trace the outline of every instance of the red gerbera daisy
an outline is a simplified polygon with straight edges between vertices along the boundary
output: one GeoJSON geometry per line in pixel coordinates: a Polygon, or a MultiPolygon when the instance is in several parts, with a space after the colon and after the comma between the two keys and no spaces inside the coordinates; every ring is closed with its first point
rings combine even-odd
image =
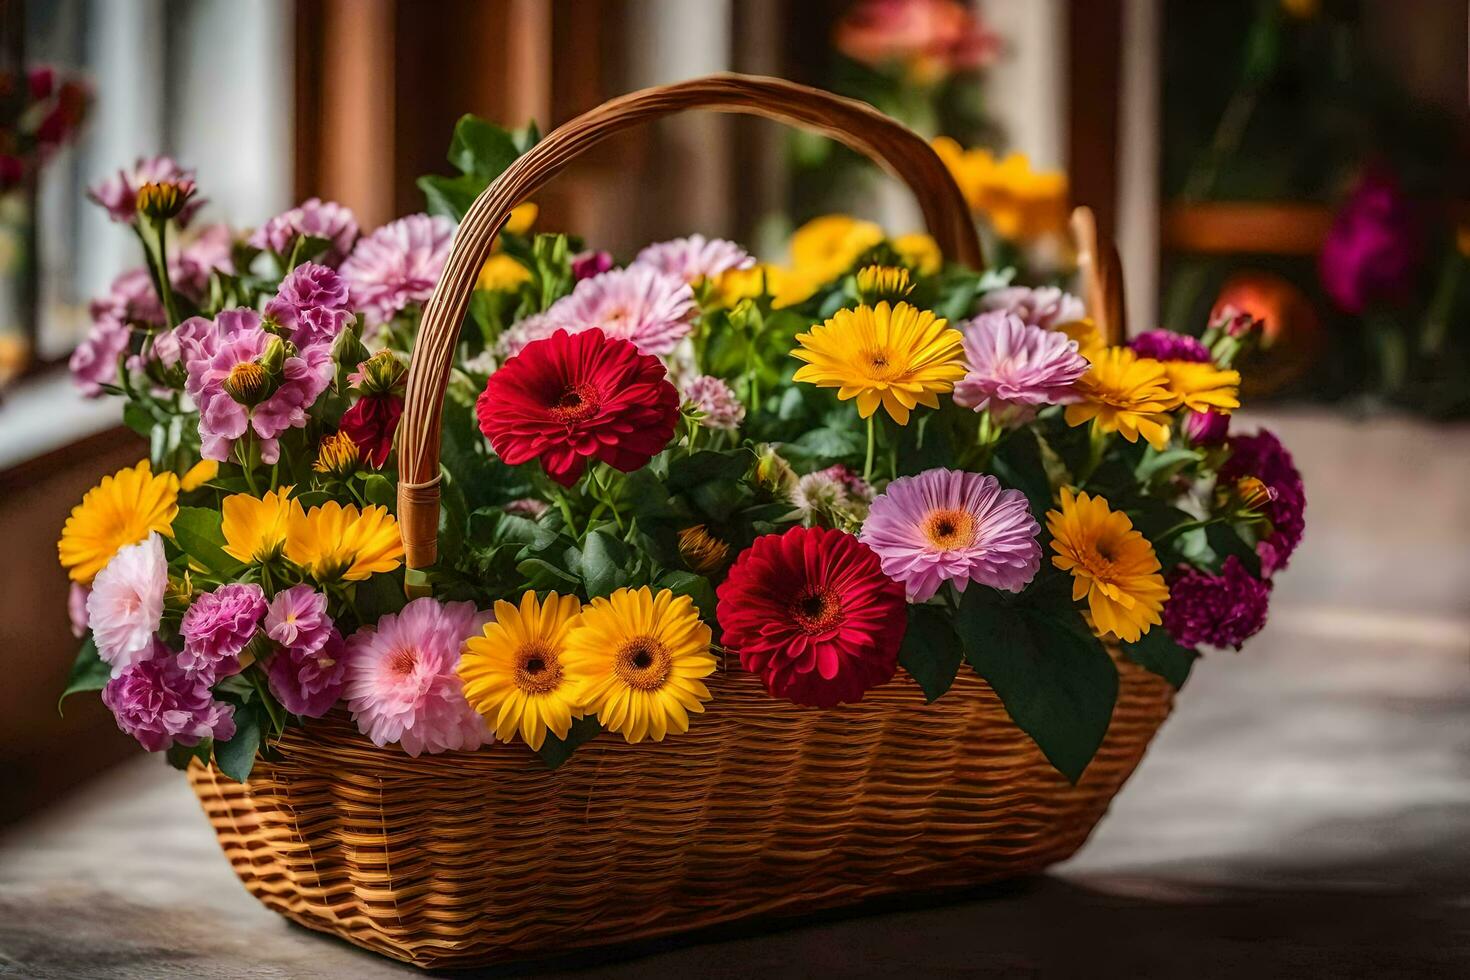
{"type": "Polygon", "coordinates": [[[640,354],[631,342],[606,337],[599,328],[572,334],[562,331],[528,345],[490,377],[477,403],[478,423],[498,455],[508,464],[517,465],[538,458],[547,474],[566,487],[574,484],[591,457],[627,473],[642,467],[672,440],[679,411],[679,396],[657,356],[640,354]]]}
{"type": "Polygon", "coordinates": [[[896,671],[899,649],[906,627],[905,588],[883,574],[878,557],[852,534],[832,529],[797,527],[779,535],[764,535],[739,556],[718,592],[717,613],[725,645],[739,653],[743,667],[760,675],[769,693],[802,704],[823,707],[860,700],[868,689],[890,680],[896,671]]]}

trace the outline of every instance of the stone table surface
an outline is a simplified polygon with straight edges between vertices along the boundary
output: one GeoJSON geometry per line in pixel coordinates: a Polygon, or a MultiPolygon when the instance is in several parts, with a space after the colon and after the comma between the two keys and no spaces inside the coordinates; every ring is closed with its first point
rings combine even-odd
{"type": "MultiPolygon", "coordinates": [[[[737,931],[701,944],[668,942],[555,964],[537,975],[589,977],[926,977],[986,973],[1027,976],[1468,976],[1470,964],[1470,432],[1381,419],[1360,425],[1313,413],[1269,419],[1298,454],[1311,496],[1307,542],[1277,589],[1274,620],[1243,654],[1215,653],[1200,664],[1143,764],[1082,852],[1046,876],[943,904],[901,905],[759,933],[737,931]]],[[[111,977],[380,978],[413,976],[419,972],[290,925],[258,905],[238,884],[185,782],[156,759],[136,759],[0,839],[0,977],[70,978],[111,977]]]]}

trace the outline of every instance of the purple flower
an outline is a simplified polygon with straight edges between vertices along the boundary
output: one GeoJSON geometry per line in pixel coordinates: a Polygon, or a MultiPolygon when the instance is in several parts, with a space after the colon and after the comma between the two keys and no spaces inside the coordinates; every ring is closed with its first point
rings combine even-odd
{"type": "Polygon", "coordinates": [[[170,280],[175,289],[197,303],[205,299],[211,273],[217,270],[226,274],[234,274],[233,251],[235,234],[226,224],[214,224],[201,229],[191,241],[170,258],[170,280]]]}
{"type": "Polygon", "coordinates": [[[114,384],[117,380],[119,357],[128,350],[131,331],[126,322],[110,317],[95,320],[86,336],[69,357],[68,366],[74,380],[85,396],[95,398],[103,393],[102,385],[114,384]]]}
{"type": "Polygon", "coordinates": [[[537,521],[549,511],[550,505],[544,501],[534,498],[519,498],[502,505],[503,512],[510,515],[522,517],[537,521]]]}
{"type": "Polygon", "coordinates": [[[335,629],[329,628],[323,631],[320,644],[306,647],[286,647],[275,652],[266,667],[270,691],[290,713],[303,717],[311,718],[324,716],[342,696],[346,677],[346,643],[335,629]]]}
{"type": "Polygon", "coordinates": [[[180,629],[184,648],[178,658],[179,666],[211,685],[220,678],[238,673],[242,668],[239,658],[255,634],[259,623],[266,610],[266,600],[260,585],[231,583],[198,597],[184,614],[180,629]]]}
{"type": "Polygon", "coordinates": [[[588,250],[579,253],[571,258],[571,270],[575,281],[580,281],[598,275],[611,269],[614,263],[611,254],[605,251],[588,250]]]}
{"type": "Polygon", "coordinates": [[[1008,287],[989,292],[980,299],[980,308],[984,311],[1002,310],[1016,316],[1029,325],[1051,330],[1062,324],[1080,320],[1086,317],[1085,306],[1080,299],[1056,287],[1042,287],[1034,289],[1026,287],[1008,287]]]}
{"type": "Polygon", "coordinates": [[[694,377],[682,386],[683,401],[694,406],[702,415],[700,424],[708,428],[729,431],[737,431],[745,416],[745,408],[727,383],[716,377],[704,375],[694,377]]]}
{"type": "Polygon", "coordinates": [[[1303,482],[1291,456],[1272,432],[1263,429],[1254,436],[1236,435],[1229,438],[1230,458],[1220,467],[1219,480],[1230,484],[1245,476],[1255,476],[1276,495],[1262,510],[1272,526],[1272,533],[1257,543],[1257,551],[1261,559],[1263,575],[1269,576],[1286,567],[1304,532],[1304,512],[1306,504],[1303,482]]]}
{"type": "Polygon", "coordinates": [[[358,234],[358,225],[352,211],[341,205],[314,197],[270,219],[250,236],[249,245],[262,250],[270,250],[285,258],[289,258],[298,238],[309,237],[327,241],[329,245],[321,260],[330,265],[338,264],[349,253],[358,234]]]}
{"type": "Polygon", "coordinates": [[[348,286],[337,272],[325,266],[308,262],[297,267],[282,282],[275,297],[265,307],[265,314],[288,332],[288,336],[299,348],[314,343],[331,341],[352,322],[353,316],[348,309],[348,286]]]}
{"type": "MultiPolygon", "coordinates": [[[[182,168],[170,157],[160,156],[152,158],[138,158],[131,169],[121,169],[88,189],[86,193],[91,200],[104,208],[113,222],[132,223],[136,215],[137,190],[145,184],[170,182],[194,184],[194,171],[182,168]]],[[[194,213],[205,201],[195,196],[186,203],[175,219],[181,227],[186,225],[194,213]]]]}
{"type": "Polygon", "coordinates": [[[301,584],[278,593],[270,602],[265,617],[264,627],[269,638],[281,646],[310,652],[319,649],[325,642],[333,627],[333,621],[327,613],[327,597],[310,586],[301,584]]]}
{"type": "Polygon", "coordinates": [[[190,358],[211,355],[218,345],[214,342],[216,335],[213,322],[202,317],[197,316],[188,318],[172,330],[158,334],[154,341],[153,356],[166,371],[177,367],[183,369],[190,358]]]}
{"type": "Polygon", "coordinates": [[[1020,425],[1035,417],[1038,407],[1074,401],[1074,384],[1089,368],[1087,360],[1078,353],[1078,343],[1061,333],[1026,324],[1015,314],[996,311],[979,315],[963,328],[963,342],[968,369],[966,376],[954,386],[955,403],[978,411],[987,410],[1003,425],[1020,425]]]}
{"type": "Polygon", "coordinates": [[[225,742],[235,734],[233,706],[215,701],[207,682],[185,671],[162,643],[155,640],[155,653],[149,658],[132,664],[109,682],[101,693],[102,700],[112,712],[120,729],[134,737],[147,751],[160,751],[175,743],[186,746],[196,745],[203,737],[225,742]]]}
{"type": "Polygon", "coordinates": [[[1183,419],[1183,430],[1188,439],[1195,445],[1215,446],[1223,443],[1227,438],[1229,426],[1229,415],[1212,411],[1199,412],[1191,410],[1183,419]]]}
{"type": "Polygon", "coordinates": [[[1190,336],[1163,329],[1154,329],[1139,334],[1128,343],[1137,356],[1162,361],[1179,361],[1208,363],[1212,360],[1209,350],[1198,340],[1190,336]]]}
{"type": "Polygon", "coordinates": [[[262,461],[273,464],[279,457],[278,436],[286,430],[306,426],[306,411],[329,384],[333,370],[329,346],[317,343],[282,358],[278,369],[261,363],[273,340],[278,346],[282,342],[262,328],[259,314],[248,309],[222,311],[215,321],[213,334],[186,353],[187,374],[186,391],[198,407],[200,415],[199,428],[204,459],[227,461],[236,441],[251,429],[259,440],[262,461]]]}
{"type": "Polygon", "coordinates": [[[370,327],[386,322],[411,305],[422,303],[429,298],[447,259],[456,226],[446,218],[415,214],[389,223],[358,243],[340,269],[348,284],[353,307],[363,313],[370,327]]]}
{"type": "Polygon", "coordinates": [[[1252,576],[1234,555],[1225,559],[1220,575],[1212,575],[1189,566],[1182,566],[1168,576],[1169,595],[1162,612],[1162,623],[1173,639],[1182,646],[1193,648],[1202,645],[1240,648],[1245,640],[1259,631],[1266,622],[1271,585],[1252,576]]]}
{"type": "Polygon", "coordinates": [[[1026,497],[1017,490],[1003,489],[994,476],[946,469],[935,469],[893,481],[873,502],[859,539],[878,555],[884,574],[905,585],[910,602],[925,602],[948,580],[962,593],[971,581],[1004,591],[1019,592],[1033,579],[1040,565],[1039,525],[1031,515],[1026,497]]]}
{"type": "Polygon", "coordinates": [[[640,251],[635,259],[634,265],[647,266],[691,284],[703,280],[712,280],[729,270],[751,268],[755,263],[754,258],[736,243],[721,239],[706,239],[703,235],[695,234],[690,236],[649,245],[640,251]]]}
{"type": "Polygon", "coordinates": [[[1380,170],[1367,172],[1335,217],[1319,258],[1319,273],[1325,292],[1342,311],[1355,315],[1374,305],[1399,303],[1411,298],[1423,255],[1422,225],[1417,213],[1393,176],[1380,170]]]}

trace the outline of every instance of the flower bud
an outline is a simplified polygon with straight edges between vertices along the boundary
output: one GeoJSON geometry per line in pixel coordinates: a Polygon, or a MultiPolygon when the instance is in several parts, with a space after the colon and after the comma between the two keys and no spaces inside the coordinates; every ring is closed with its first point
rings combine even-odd
{"type": "Polygon", "coordinates": [[[278,336],[272,336],[259,360],[261,366],[268,376],[274,378],[281,374],[285,360],[291,353],[290,347],[287,342],[278,336]]]}
{"type": "Polygon", "coordinates": [[[1235,495],[1243,509],[1253,511],[1259,511],[1275,499],[1276,492],[1257,477],[1248,475],[1240,479],[1235,486],[1235,495]]]}
{"type": "Polygon", "coordinates": [[[1229,426],[1229,417],[1224,414],[1211,411],[1201,412],[1190,411],[1183,420],[1183,429],[1186,436],[1192,444],[1211,446],[1220,444],[1227,438],[1229,426]]]}
{"type": "Polygon", "coordinates": [[[269,383],[267,372],[258,362],[250,361],[236,364],[222,383],[223,390],[237,402],[248,407],[258,404],[266,396],[269,383]]]}
{"type": "Polygon", "coordinates": [[[761,444],[757,449],[757,461],[755,469],[755,481],[760,488],[770,495],[788,496],[797,485],[798,477],[784,458],[780,456],[770,444],[761,444]]]}
{"type": "Polygon", "coordinates": [[[347,478],[358,470],[362,455],[361,450],[347,432],[339,432],[323,437],[319,445],[317,456],[313,466],[314,472],[341,479],[347,478]]]}
{"type": "Polygon", "coordinates": [[[366,360],[359,363],[357,371],[349,377],[349,381],[364,395],[382,394],[393,390],[403,378],[406,372],[402,363],[392,351],[385,349],[379,351],[366,360]]]}
{"type": "Polygon", "coordinates": [[[710,575],[722,568],[728,558],[730,545],[711,534],[704,525],[700,524],[683,529],[679,532],[678,545],[680,556],[690,570],[701,575],[710,575]]]}
{"type": "Polygon", "coordinates": [[[913,291],[914,287],[909,271],[905,268],[897,266],[870,265],[859,270],[855,275],[854,279],[857,296],[860,302],[873,305],[883,301],[896,302],[905,298],[913,291]]]}
{"type": "Polygon", "coordinates": [[[196,186],[193,180],[186,178],[147,183],[140,186],[136,193],[136,208],[139,214],[152,219],[165,220],[173,218],[180,214],[196,192],[196,186]]]}

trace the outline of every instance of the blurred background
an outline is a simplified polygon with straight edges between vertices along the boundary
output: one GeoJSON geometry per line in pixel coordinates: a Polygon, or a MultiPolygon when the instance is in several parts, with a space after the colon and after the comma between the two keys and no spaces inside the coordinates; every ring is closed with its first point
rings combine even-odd
{"type": "MultiPolygon", "coordinates": [[[[1278,613],[1250,660],[1300,647],[1331,658],[1355,642],[1372,665],[1394,660],[1412,690],[1464,703],[1470,636],[1470,432],[1459,423],[1470,411],[1470,104],[1467,100],[1467,4],[1461,0],[982,0],[0,0],[0,646],[0,825],[12,823],[135,750],[95,698],[77,698],[59,718],[54,702],[74,653],[53,542],[70,507],[100,475],[136,461],[142,451],[108,405],[79,398],[64,365],[89,323],[88,305],[132,259],[134,244],[82,191],[137,156],[167,152],[197,171],[208,218],[248,227],[311,195],[353,208],[364,230],[424,207],[415,177],[449,171],[443,155],[456,118],[469,111],[513,127],[535,119],[544,131],[608,98],[636,88],[722,70],[779,75],[873,102],[985,172],[974,199],[991,254],[1034,282],[1067,275],[1073,258],[1064,219],[1071,204],[1089,204],[1123,256],[1131,327],[1201,332],[1212,308],[1230,303],[1267,320],[1270,348],[1248,376],[1248,403],[1298,454],[1311,498],[1306,550],[1276,598],[1278,613]]],[[[694,231],[735,238],[772,257],[797,223],[839,209],[880,220],[895,234],[920,228],[907,194],[859,158],[824,140],[744,118],[692,114],[610,140],[582,159],[538,199],[541,229],[567,229],[623,256],[644,243],[694,231]]],[[[1463,712],[1439,730],[1434,765],[1455,821],[1468,812],[1463,712]]],[[[1310,659],[1302,677],[1333,669],[1310,659]]],[[[1348,716],[1325,708],[1326,728],[1348,716]]]]}

